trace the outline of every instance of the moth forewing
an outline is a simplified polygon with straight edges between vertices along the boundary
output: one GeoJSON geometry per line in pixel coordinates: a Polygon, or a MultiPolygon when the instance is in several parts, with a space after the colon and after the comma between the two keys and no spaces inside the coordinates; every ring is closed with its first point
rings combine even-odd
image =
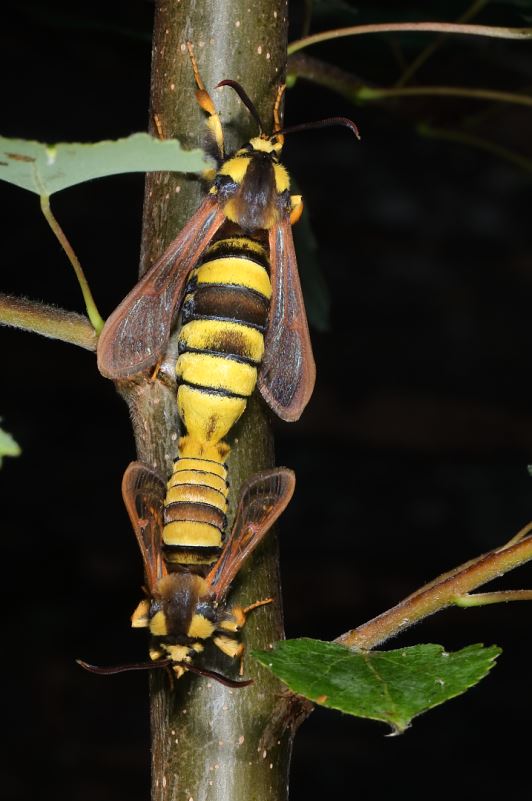
{"type": "Polygon", "coordinates": [[[141,462],[132,462],[125,471],[122,482],[122,496],[142,555],[149,593],[152,593],[161,577],[166,573],[161,549],[162,514],[166,487],[165,482],[157,472],[141,462]]]}
{"type": "Polygon", "coordinates": [[[288,504],[293,494],[295,486],[295,473],[287,468],[279,467],[256,474],[245,483],[242,489],[232,529],[219,558],[206,578],[215,598],[218,603],[223,601],[232,582],[246,560],[263,539],[288,504]]]}
{"type": "Polygon", "coordinates": [[[183,229],[110,316],[106,322],[98,342],[98,366],[101,373],[106,377],[116,380],[129,378],[154,366],[164,353],[189,274],[226,218],[213,195],[208,195],[183,229]]]}
{"type": "Polygon", "coordinates": [[[272,294],[270,313],[265,339],[265,352],[258,378],[258,386],[262,396],[271,409],[282,419],[289,422],[299,419],[313,392],[316,376],[316,370],[301,287],[290,221],[287,216],[269,230],[269,236],[272,294]]]}

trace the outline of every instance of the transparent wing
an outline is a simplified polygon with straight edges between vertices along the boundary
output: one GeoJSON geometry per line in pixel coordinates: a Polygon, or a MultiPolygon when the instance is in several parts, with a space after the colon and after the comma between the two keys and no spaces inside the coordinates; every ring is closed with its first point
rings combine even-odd
{"type": "Polygon", "coordinates": [[[177,309],[180,303],[187,277],[225,218],[215,198],[208,196],[180,233],[110,316],[107,320],[98,341],[98,368],[103,375],[114,380],[130,377],[153,366],[165,350],[177,309]]]}
{"type": "Polygon", "coordinates": [[[265,354],[260,370],[258,381],[259,390],[270,408],[284,421],[298,420],[312,394],[315,382],[316,371],[299,276],[290,222],[287,218],[280,223],[272,227],[269,234],[272,292],[271,310],[265,340],[265,354]]]}
{"type": "Polygon", "coordinates": [[[161,553],[162,513],[166,489],[165,482],[159,474],[141,462],[132,462],[125,471],[122,482],[122,495],[130,519],[143,557],[145,572],[149,590],[151,593],[158,581],[166,572],[161,553]]]}
{"type": "Polygon", "coordinates": [[[244,484],[231,533],[216,564],[206,578],[211,587],[217,601],[222,601],[232,582],[244,562],[261,541],[291,500],[295,486],[295,474],[287,468],[280,467],[258,473],[244,484]]]}

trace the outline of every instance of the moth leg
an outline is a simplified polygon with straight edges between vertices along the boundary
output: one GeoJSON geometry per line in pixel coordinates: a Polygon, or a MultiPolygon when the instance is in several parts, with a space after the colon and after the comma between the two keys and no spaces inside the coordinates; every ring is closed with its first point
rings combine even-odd
{"type": "Polygon", "coordinates": [[[138,605],[134,611],[131,617],[131,626],[135,628],[148,627],[149,625],[149,615],[150,603],[147,599],[143,599],[138,605]]]}
{"type": "MultiPolygon", "coordinates": [[[[218,624],[218,630],[222,632],[225,631],[233,633],[239,632],[245,624],[248,613],[257,608],[268,604],[272,602],[274,598],[270,598],[257,601],[243,608],[239,606],[235,607],[226,613],[226,617],[218,624]]],[[[225,635],[222,633],[215,636],[213,640],[216,646],[224,653],[232,658],[240,657],[239,675],[243,675],[244,671],[244,658],[245,648],[244,644],[238,641],[233,637],[225,635]]]]}
{"type": "Polygon", "coordinates": [[[282,128],[280,116],[280,110],[282,99],[283,99],[286,87],[285,84],[280,84],[278,88],[275,102],[273,111],[274,127],[274,136],[276,136],[281,145],[284,143],[284,136],[275,134],[282,128]]]}
{"type": "Polygon", "coordinates": [[[175,688],[175,679],[181,677],[174,673],[175,667],[172,669],[169,665],[164,668],[169,684],[169,692],[173,692],[175,688]]]}
{"type": "Polygon", "coordinates": [[[254,609],[272,602],[274,598],[268,598],[266,599],[257,601],[246,607],[235,606],[231,610],[227,610],[224,616],[217,624],[217,631],[225,631],[235,633],[241,631],[246,621],[247,614],[254,609]]]}
{"type": "Polygon", "coordinates": [[[298,222],[302,215],[304,206],[303,201],[301,195],[292,195],[290,198],[291,205],[290,220],[291,226],[298,222]]]}
{"type": "Polygon", "coordinates": [[[241,610],[245,617],[251,611],[259,607],[269,604],[273,602],[273,598],[271,596],[270,598],[259,600],[241,610]]]}
{"type": "Polygon", "coordinates": [[[240,642],[231,637],[223,635],[217,635],[212,639],[215,644],[223,653],[232,658],[235,658],[242,655],[245,646],[240,642]]]}
{"type": "Polygon", "coordinates": [[[160,368],[163,361],[164,356],[162,355],[161,355],[156,364],[150,376],[149,383],[151,384],[157,379],[160,368]]]}
{"type": "Polygon", "coordinates": [[[160,117],[159,113],[153,112],[153,122],[156,129],[157,133],[159,139],[163,140],[167,138],[164,134],[162,123],[160,117]]]}
{"type": "Polygon", "coordinates": [[[223,131],[221,121],[214,104],[202,81],[194,54],[193,50],[193,46],[191,42],[187,42],[186,44],[191,62],[195,80],[197,87],[195,94],[197,101],[201,108],[208,114],[207,125],[215,140],[222,161],[224,157],[224,144],[223,131]]]}

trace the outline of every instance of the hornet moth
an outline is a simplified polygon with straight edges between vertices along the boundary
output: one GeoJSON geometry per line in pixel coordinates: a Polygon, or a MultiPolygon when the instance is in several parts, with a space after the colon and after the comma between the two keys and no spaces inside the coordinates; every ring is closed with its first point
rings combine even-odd
{"type": "Polygon", "coordinates": [[[174,324],[180,319],[176,372],[178,381],[177,405],[186,433],[178,442],[178,455],[165,497],[162,544],[166,561],[204,576],[221,553],[227,504],[226,462],[230,448],[224,439],[241,415],[257,384],[264,400],[279,417],[287,421],[298,420],[312,393],[315,381],[315,367],[297,266],[291,228],[302,212],[301,196],[290,196],[290,179],[280,160],[285,132],[334,124],[346,125],[358,136],[355,123],[340,117],[281,130],[279,110],[284,88],[279,89],[274,110],[274,134],[267,135],[258,114],[242,87],[229,79],[217,85],[232,87],[256,120],[260,132],[233,155],[226,156],[221,122],[212,100],[202,83],[190,43],[188,47],[197,88],[196,98],[208,117],[207,124],[217,146],[219,165],[205,199],[185,227],[107,320],[98,342],[98,363],[101,374],[115,380],[127,379],[152,368],[162,359],[174,324]]]}
{"type": "Polygon", "coordinates": [[[109,668],[95,667],[79,660],[83,667],[93,672],[108,674],[134,669],[169,667],[179,679],[187,670],[209,676],[230,686],[245,686],[249,681],[233,681],[214,672],[195,666],[195,661],[209,639],[225,654],[232,658],[243,657],[244,647],[237,635],[245,624],[246,616],[251,610],[272,600],[258,601],[245,608],[239,606],[227,607],[226,600],[232,582],[246,560],[259,544],[290,501],[295,487],[295,477],[293,471],[282,467],[260,472],[248,480],[242,488],[233,526],[219,557],[205,577],[190,571],[169,572],[161,547],[162,515],[166,483],[157,472],[140,462],[133,462],[126,469],[122,484],[123,497],[142,555],[145,569],[147,598],[139,603],[131,618],[133,628],[148,628],[151,635],[150,662],[109,668]]]}

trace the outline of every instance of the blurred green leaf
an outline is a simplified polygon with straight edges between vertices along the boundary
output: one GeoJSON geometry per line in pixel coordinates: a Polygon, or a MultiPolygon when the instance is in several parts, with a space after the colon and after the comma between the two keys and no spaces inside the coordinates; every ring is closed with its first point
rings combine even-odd
{"type": "Polygon", "coordinates": [[[138,133],[119,140],[90,143],[62,143],[51,145],[29,140],[0,138],[0,178],[39,195],[48,195],[88,180],[122,173],[159,171],[200,172],[214,164],[200,149],[184,151],[176,139],[159,140],[144,133],[138,133]]]}
{"type": "Polygon", "coordinates": [[[441,645],[425,644],[388,651],[356,652],[334,643],[303,638],[278,642],[272,651],[252,652],[256,659],[269,669],[293,691],[319,704],[356,716],[382,721],[389,724],[395,733],[401,733],[408,727],[414,717],[464,692],[483,678],[491,669],[501,649],[496,646],[471,645],[457,652],[447,653],[441,645]]]}
{"type": "Polygon", "coordinates": [[[2,465],[3,457],[10,456],[15,457],[20,455],[21,451],[20,447],[9,433],[5,432],[0,426],[0,466],[2,465]]]}

